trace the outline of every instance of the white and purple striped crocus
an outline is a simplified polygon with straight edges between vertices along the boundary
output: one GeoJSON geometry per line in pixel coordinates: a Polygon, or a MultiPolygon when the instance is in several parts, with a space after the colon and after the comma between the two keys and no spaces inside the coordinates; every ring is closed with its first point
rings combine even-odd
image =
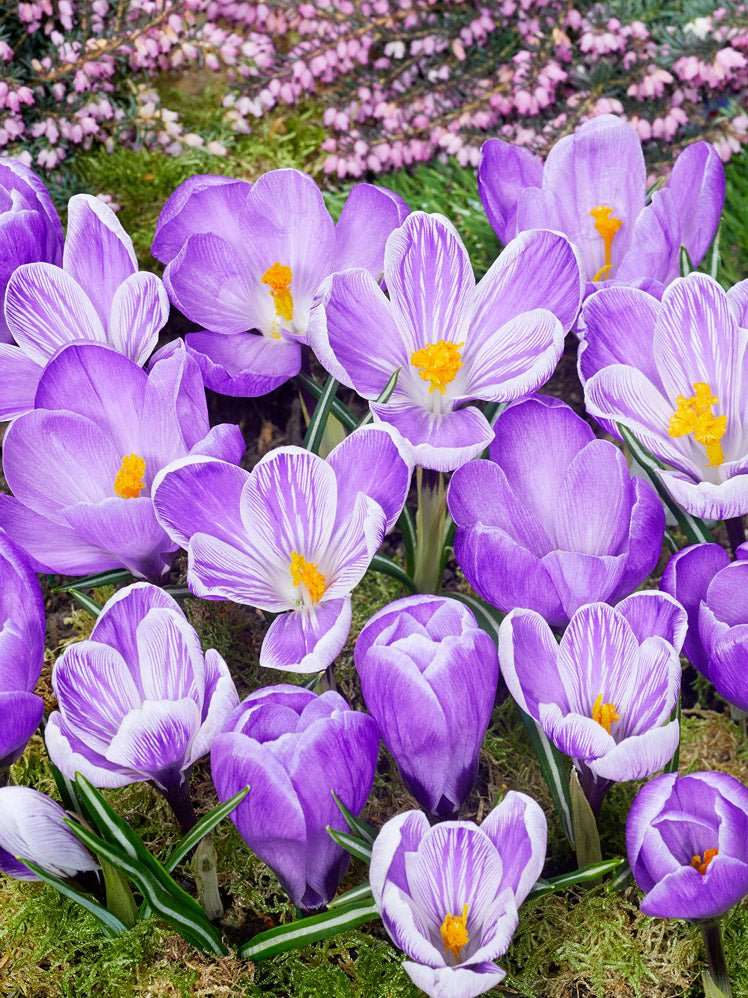
{"type": "Polygon", "coordinates": [[[173,598],[161,589],[143,581],[123,588],[106,602],[89,639],[69,645],[54,665],[52,683],[59,709],[51,714],[44,735],[51,760],[70,779],[79,771],[96,787],[120,787],[134,782],[152,780],[165,794],[179,815],[186,772],[200,758],[208,753],[213,741],[239,700],[226,664],[216,650],[202,651],[198,636],[173,598]]]}
{"type": "Polygon", "coordinates": [[[37,880],[41,878],[18,858],[29,859],[52,875],[64,878],[75,877],[78,872],[92,871],[98,868],[98,863],[67,827],[63,808],[49,797],[32,788],[20,786],[0,787],[0,872],[18,880],[37,880]]]}
{"type": "Polygon", "coordinates": [[[564,236],[543,229],[525,233],[508,246],[477,285],[465,247],[451,223],[441,215],[414,212],[388,238],[385,251],[384,274],[389,299],[368,272],[357,268],[333,275],[323,286],[311,320],[311,343],[316,355],[328,372],[369,401],[374,418],[394,425],[413,447],[417,465],[446,472],[479,455],[492,439],[492,428],[478,407],[467,404],[477,400],[509,402],[539,388],[552,374],[562,352],[564,337],[576,318],[581,296],[581,274],[575,251],[564,236]],[[387,403],[376,402],[395,370],[400,370],[395,388],[387,403]]]}
{"type": "Polygon", "coordinates": [[[36,391],[36,409],[17,418],[8,429],[3,442],[3,472],[14,496],[0,495],[0,524],[30,556],[35,571],[79,575],[124,567],[137,575],[156,579],[168,570],[177,549],[155,519],[149,488],[157,472],[174,459],[190,453],[211,454],[229,461],[239,461],[245,446],[238,426],[223,424],[210,429],[205,394],[199,370],[181,343],[151,366],[148,372],[120,353],[100,344],[74,344],[64,347],[45,368],[36,391]]]}
{"type": "Polygon", "coordinates": [[[378,750],[378,736],[375,722],[367,715],[351,709],[341,696],[332,690],[319,695],[300,687],[283,684],[259,689],[248,696],[233,713],[214,743],[211,755],[212,778],[220,801],[226,800],[247,785],[251,792],[230,816],[247,844],[276,874],[295,905],[309,911],[330,902],[349,863],[350,856],[329,837],[327,826],[343,831],[348,829],[332,793],[356,816],[366,804],[373,782],[378,750]]]}
{"type": "Polygon", "coordinates": [[[735,778],[723,772],[705,771],[686,775],[664,774],[646,784],[637,794],[627,817],[626,838],[629,866],[636,882],[645,895],[640,908],[647,915],[663,918],[681,918],[693,920],[718,918],[748,894],[748,788],[735,778]]]}
{"type": "Polygon", "coordinates": [[[582,604],[598,601],[615,602],[638,587],[657,564],[665,526],[663,508],[651,484],[631,475],[622,452],[612,443],[597,439],[589,425],[558,399],[538,395],[511,406],[498,418],[488,460],[472,461],[455,471],[448,490],[448,506],[456,525],[455,556],[472,587],[487,601],[506,613],[515,606],[536,610],[553,626],[562,626],[582,604]]]}
{"type": "Polygon", "coordinates": [[[658,473],[674,500],[692,515],[709,519],[732,518],[748,512],[748,282],[743,282],[727,292],[707,275],[694,273],[671,282],[660,301],[641,290],[616,287],[601,289],[586,302],[583,312],[585,330],[579,361],[587,411],[607,425],[621,423],[666,467],[658,473]]]}
{"type": "MultiPolygon", "coordinates": [[[[6,325],[1,308],[8,282],[13,272],[22,265],[41,261],[55,265],[61,263],[64,237],[61,222],[48,191],[38,176],[18,159],[0,157],[0,344],[12,344],[12,336],[6,325]]],[[[17,376],[12,369],[13,348],[0,345],[0,358],[3,362],[5,387],[17,376]]]]}
{"type": "Polygon", "coordinates": [[[480,827],[469,821],[446,821],[431,827],[424,813],[412,810],[392,818],[383,827],[374,843],[370,868],[371,891],[385,927],[395,945],[408,957],[403,967],[415,985],[432,998],[472,998],[494,988],[506,975],[494,961],[507,951],[518,922],[518,909],[540,876],[545,861],[547,838],[546,818],[534,799],[512,790],[484,819],[480,827]]]}
{"type": "Polygon", "coordinates": [[[208,388],[232,396],[263,396],[299,372],[302,356],[301,345],[306,343],[310,308],[319,285],[331,272],[353,266],[365,267],[376,281],[382,274],[385,239],[409,212],[405,202],[394,192],[368,184],[354,185],[335,225],[312,178],[294,169],[279,169],[264,174],[254,184],[228,177],[200,175],[189,178],[174,191],[161,212],[152,248],[153,255],[166,265],[164,282],[174,305],[202,329],[186,336],[187,345],[199,362],[208,388]]]}
{"type": "Polygon", "coordinates": [[[21,263],[9,278],[4,301],[4,321],[15,345],[2,347],[0,354],[5,374],[0,389],[0,419],[8,419],[33,408],[37,385],[45,364],[67,343],[85,341],[107,344],[142,367],[155,348],[159,332],[168,319],[169,301],[161,280],[154,274],[139,270],[132,243],[112,209],[99,198],[79,193],[70,199],[67,211],[67,233],[61,260],[21,263]]]}
{"type": "Polygon", "coordinates": [[[498,661],[495,643],[477,624],[471,610],[453,598],[417,594],[393,602],[374,615],[359,634],[354,655],[365,705],[376,721],[384,744],[398,765],[406,785],[422,807],[432,815],[442,819],[456,817],[471,790],[477,771],[480,749],[492,715],[498,681],[498,661]]]}
{"type": "Polygon", "coordinates": [[[45,610],[39,583],[26,555],[12,542],[5,531],[0,530],[0,774],[21,755],[29,739],[39,725],[43,712],[43,701],[33,691],[41,672],[44,656],[45,630],[45,610]]]}
{"type": "Polygon", "coordinates": [[[602,603],[587,604],[575,612],[559,644],[542,616],[533,610],[515,609],[501,622],[499,636],[499,661],[506,685],[520,708],[537,722],[558,750],[572,759],[591,805],[597,811],[610,783],[644,778],[662,768],[672,758],[679,741],[679,724],[672,716],[678,701],[681,677],[679,655],[688,625],[685,611],[670,595],[652,590],[632,594],[615,607],[602,603]]]}
{"type": "Polygon", "coordinates": [[[346,642],[351,620],[350,593],[363,577],[386,532],[396,524],[408,493],[412,468],[395,431],[375,426],[355,430],[324,459],[299,447],[279,447],[268,454],[249,472],[215,459],[191,457],[175,462],[156,477],[153,494],[156,515],[173,541],[188,550],[188,584],[194,595],[209,599],[227,599],[277,614],[265,637],[260,654],[261,666],[305,673],[321,671],[331,664],[346,642]]]}
{"type": "Polygon", "coordinates": [[[712,684],[718,693],[739,709],[748,711],[748,544],[741,545],[736,552],[737,560],[732,563],[724,548],[717,544],[706,543],[686,547],[671,557],[662,578],[661,586],[683,605],[688,614],[688,632],[683,651],[690,661],[712,684]]]}
{"type": "Polygon", "coordinates": [[[600,282],[643,283],[657,291],[679,275],[680,246],[685,246],[695,266],[702,260],[717,230],[725,195],[725,172],[716,150],[703,140],[687,146],[677,158],[667,185],[655,192],[647,204],[647,172],[640,139],[635,129],[622,118],[604,114],[586,122],[554,145],[544,162],[528,150],[494,138],[483,145],[478,174],[479,194],[488,218],[502,243],[511,240],[518,233],[541,225],[565,233],[581,252],[589,292],[600,282]]]}

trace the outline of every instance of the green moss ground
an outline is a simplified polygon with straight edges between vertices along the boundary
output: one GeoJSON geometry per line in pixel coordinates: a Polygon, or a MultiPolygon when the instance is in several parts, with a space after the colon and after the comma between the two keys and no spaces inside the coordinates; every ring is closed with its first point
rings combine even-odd
{"type": "MultiPolygon", "coordinates": [[[[201,956],[152,919],[112,942],[104,938],[91,918],[44,886],[0,878],[0,998],[115,998],[177,996],[275,996],[285,998],[413,998],[417,993],[400,967],[401,957],[388,943],[380,926],[372,924],[312,948],[254,966],[231,956],[219,961],[201,956]]],[[[605,885],[541,899],[523,906],[518,931],[503,964],[510,971],[505,993],[538,998],[671,998],[700,995],[701,949],[697,930],[685,923],[650,920],[638,914],[638,892],[630,883],[618,892],[605,885]]],[[[175,159],[153,152],[124,149],[83,155],[72,161],[54,191],[60,202],[77,189],[110,194],[121,204],[120,218],[133,236],[142,266],[155,266],[148,251],[160,205],[177,184],[194,172],[226,173],[251,179],[267,169],[294,164],[319,176],[321,128],[313,105],[282,118],[270,116],[250,136],[227,136],[216,113],[222,85],[212,78],[190,82],[166,80],[160,86],[166,105],[179,107],[187,127],[228,144],[227,158],[195,150],[175,159]]],[[[468,813],[483,814],[510,787],[534,794],[550,817],[549,871],[558,872],[574,865],[556,822],[542,778],[510,703],[498,707],[484,746],[479,783],[483,793],[469,802],[468,813]]],[[[445,212],[456,222],[480,274],[489,266],[499,247],[478,203],[473,172],[451,163],[398,172],[381,180],[404,195],[412,207],[445,212]]],[[[239,939],[295,916],[272,874],[249,853],[228,821],[216,835],[221,885],[229,902],[225,922],[228,934],[239,939]]],[[[228,661],[241,692],[289,677],[258,669],[257,655],[265,624],[250,608],[187,600],[184,606],[207,646],[216,647],[228,661]]],[[[720,768],[748,780],[748,748],[742,730],[709,698],[684,715],[681,768],[720,768]]],[[[728,201],[723,228],[723,275],[729,282],[743,277],[748,244],[748,154],[728,166],[728,201]]],[[[110,798],[155,851],[166,849],[178,834],[165,804],[148,786],[136,785],[111,793],[110,798]]],[[[748,998],[748,906],[730,914],[724,931],[736,998],[748,998]]],[[[49,664],[65,642],[86,636],[93,622],[89,614],[58,598],[49,601],[49,664]]],[[[377,824],[411,804],[389,760],[383,759],[367,814],[377,824]]],[[[600,822],[605,855],[622,854],[624,817],[635,788],[619,786],[608,796],[600,822]]],[[[371,573],[355,593],[353,637],[375,610],[401,594],[396,582],[371,573]]],[[[40,738],[35,738],[13,772],[14,781],[55,793],[40,738]]],[[[352,638],[335,669],[340,689],[353,703],[361,703],[351,659],[352,638]]],[[[193,774],[193,794],[204,809],[212,804],[208,767],[200,765],[193,774]]],[[[363,881],[366,871],[354,862],[344,887],[363,881]]],[[[331,189],[327,194],[332,211],[338,210],[345,193],[331,189]]],[[[50,691],[46,673],[41,688],[50,691]]]]}

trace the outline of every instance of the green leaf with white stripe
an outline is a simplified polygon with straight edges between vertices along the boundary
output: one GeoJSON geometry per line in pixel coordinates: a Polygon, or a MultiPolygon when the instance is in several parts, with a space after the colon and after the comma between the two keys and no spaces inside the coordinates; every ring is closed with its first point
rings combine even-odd
{"type": "MultiPolygon", "coordinates": [[[[396,386],[400,372],[400,368],[397,368],[390,377],[385,387],[375,401],[376,404],[386,404],[392,395],[396,386]]],[[[373,416],[370,409],[359,423],[359,427],[365,426],[372,422],[373,416]]]]}
{"type": "Polygon", "coordinates": [[[370,564],[370,568],[375,571],[385,574],[395,579],[412,592],[415,592],[415,585],[411,577],[405,572],[403,568],[391,559],[381,554],[377,554],[373,558],[370,564]]]}
{"type": "Polygon", "coordinates": [[[547,894],[564,890],[577,886],[584,886],[598,881],[608,874],[619,873],[626,865],[626,860],[620,857],[584,866],[568,873],[559,875],[555,877],[538,881],[528,895],[528,899],[541,897],[547,894]]]}
{"type": "Polygon", "coordinates": [[[282,953],[301,948],[355,928],[365,923],[379,918],[377,908],[372,901],[363,901],[337,907],[318,915],[310,916],[256,935],[241,946],[238,953],[241,957],[255,961],[264,960],[282,953]]]}
{"type": "Polygon", "coordinates": [[[77,589],[70,589],[70,596],[83,608],[95,616],[98,617],[103,609],[94,599],[87,594],[77,589]]]}
{"type": "Polygon", "coordinates": [[[370,863],[372,852],[371,845],[366,841],[354,835],[340,831],[327,825],[327,832],[334,841],[355,858],[360,860],[368,865],[370,863]]]}
{"type": "Polygon", "coordinates": [[[367,822],[362,819],[355,816],[340,799],[333,790],[331,792],[335,803],[345,820],[352,834],[372,845],[377,835],[377,830],[367,822]]]}
{"type": "Polygon", "coordinates": [[[208,834],[242,802],[251,789],[247,786],[223,803],[214,808],[206,814],[182,837],[166,859],[164,865],[169,872],[173,871],[176,867],[201,840],[208,834]]]}
{"type": "Polygon", "coordinates": [[[354,902],[358,903],[364,901],[369,901],[373,899],[369,883],[365,883],[353,888],[334,899],[329,903],[328,908],[331,909],[338,907],[345,906],[354,902]]]}
{"type": "Polygon", "coordinates": [[[327,381],[314,409],[307,429],[304,441],[304,447],[315,454],[319,454],[324,437],[328,419],[338,386],[337,380],[330,376],[327,381]]]}
{"type": "Polygon", "coordinates": [[[113,570],[77,579],[73,582],[52,588],[52,592],[63,593],[70,592],[74,590],[89,590],[95,588],[122,583],[127,583],[135,581],[132,573],[127,570],[113,570]]]}
{"type": "Polygon", "coordinates": [[[625,443],[636,461],[643,469],[649,478],[661,499],[673,516],[690,543],[713,543],[713,538],[710,532],[702,520],[692,516],[680,507],[671,496],[664,483],[659,472],[663,467],[658,460],[647,451],[627,427],[619,423],[618,429],[625,443]]]}
{"type": "Polygon", "coordinates": [[[397,527],[401,534],[405,554],[406,574],[412,578],[415,566],[416,534],[414,519],[408,507],[404,506],[397,523],[397,527]]]}
{"type": "Polygon", "coordinates": [[[122,921],[91,897],[73,887],[69,882],[50,873],[31,860],[19,856],[19,861],[23,863],[38,876],[40,880],[51,886],[63,896],[79,905],[91,914],[100,924],[109,937],[118,937],[127,931],[127,927],[122,921]]]}
{"type": "MultiPolygon", "coordinates": [[[[349,408],[338,399],[334,397],[331,403],[330,410],[343,425],[347,430],[352,431],[356,429],[358,425],[358,421],[349,408]]],[[[321,397],[326,387],[321,386],[305,374],[297,375],[300,385],[317,399],[321,397]]]]}

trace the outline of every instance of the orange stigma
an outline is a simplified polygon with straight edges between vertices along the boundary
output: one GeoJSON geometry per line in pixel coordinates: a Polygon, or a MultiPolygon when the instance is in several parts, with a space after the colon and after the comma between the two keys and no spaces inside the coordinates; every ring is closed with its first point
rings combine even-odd
{"type": "Polygon", "coordinates": [[[445,948],[458,960],[463,948],[469,941],[469,933],[467,927],[467,919],[469,906],[464,904],[461,915],[446,914],[440,928],[441,938],[445,948]]]}
{"type": "Polygon", "coordinates": [[[114,492],[118,497],[126,499],[139,497],[145,486],[146,461],[137,454],[132,453],[124,456],[114,481],[114,492]]]}
{"type": "Polygon", "coordinates": [[[614,216],[612,207],[605,205],[599,205],[592,208],[588,213],[593,217],[596,230],[603,240],[604,254],[604,263],[592,278],[593,282],[604,280],[609,276],[612,269],[612,249],[614,238],[624,222],[614,216]]]}
{"type": "Polygon", "coordinates": [[[703,859],[701,854],[696,854],[691,857],[691,865],[703,876],[705,875],[711,862],[718,854],[719,850],[715,847],[704,850],[703,859]]]}
{"type": "Polygon", "coordinates": [[[614,704],[603,702],[603,695],[601,692],[596,698],[593,705],[591,713],[591,718],[605,729],[608,734],[610,734],[612,725],[621,719],[614,704]]]}

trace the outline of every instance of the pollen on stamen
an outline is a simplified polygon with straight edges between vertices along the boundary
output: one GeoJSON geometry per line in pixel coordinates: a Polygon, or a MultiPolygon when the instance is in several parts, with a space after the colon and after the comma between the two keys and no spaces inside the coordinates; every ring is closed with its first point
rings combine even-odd
{"type": "Polygon", "coordinates": [[[454,343],[444,340],[440,340],[415,351],[411,356],[411,362],[418,371],[421,378],[429,383],[429,392],[441,391],[453,381],[462,366],[461,349],[464,343],[454,343]]]}
{"type": "Polygon", "coordinates": [[[603,695],[601,692],[596,698],[593,705],[591,713],[591,718],[605,729],[609,735],[611,730],[613,724],[621,719],[621,715],[617,711],[615,704],[603,702],[603,695]]]}
{"type": "Polygon", "coordinates": [[[719,851],[716,847],[704,850],[703,854],[696,854],[691,857],[691,865],[704,877],[712,860],[718,855],[719,851]]]}
{"type": "Polygon", "coordinates": [[[276,261],[264,272],[261,278],[261,283],[267,285],[274,303],[276,316],[284,321],[289,322],[293,321],[294,311],[293,295],[291,290],[292,276],[292,268],[276,261]]]}
{"type": "Polygon", "coordinates": [[[589,214],[593,217],[596,230],[603,240],[604,256],[604,263],[591,279],[595,282],[602,280],[609,276],[612,269],[612,249],[614,238],[624,222],[613,215],[613,208],[607,205],[599,205],[590,209],[589,214]]]}
{"type": "Polygon", "coordinates": [[[467,927],[467,922],[469,906],[465,904],[462,910],[462,914],[458,916],[450,913],[446,914],[440,927],[440,934],[444,946],[455,958],[459,959],[462,951],[469,941],[470,936],[467,927]]]}
{"type": "Polygon", "coordinates": [[[114,492],[118,497],[126,499],[139,497],[145,486],[146,461],[140,456],[133,453],[123,457],[114,481],[114,492]]]}
{"type": "Polygon", "coordinates": [[[290,557],[289,568],[293,585],[298,587],[304,586],[309,596],[310,601],[314,604],[319,603],[326,589],[326,579],[315,564],[306,560],[298,551],[292,551],[290,557]]]}
{"type": "Polygon", "coordinates": [[[719,405],[719,400],[706,382],[693,383],[694,393],[691,397],[680,395],[676,397],[675,410],[668,425],[668,433],[673,438],[692,435],[695,441],[704,446],[710,466],[717,467],[723,463],[724,457],[721,441],[727,430],[727,415],[714,415],[711,407],[719,405]]]}

